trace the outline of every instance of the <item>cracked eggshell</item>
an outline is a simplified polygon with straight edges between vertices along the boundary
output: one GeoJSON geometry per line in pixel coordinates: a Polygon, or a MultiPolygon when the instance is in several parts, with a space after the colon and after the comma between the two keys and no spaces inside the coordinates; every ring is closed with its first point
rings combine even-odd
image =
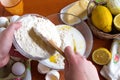
{"type": "Polygon", "coordinates": [[[9,22],[8,18],[4,17],[0,17],[0,27],[6,27],[7,26],[9,22]]]}
{"type": "Polygon", "coordinates": [[[59,80],[60,79],[60,75],[58,71],[56,70],[52,70],[46,74],[45,79],[46,80],[59,80]]]}
{"type": "Polygon", "coordinates": [[[15,22],[19,17],[20,19],[20,16],[16,15],[12,16],[10,19],[10,23],[11,23],[15,22]]]}
{"type": "Polygon", "coordinates": [[[46,66],[40,63],[38,65],[38,72],[43,73],[41,74],[45,74],[49,72],[50,70],[51,69],[46,66]]]}

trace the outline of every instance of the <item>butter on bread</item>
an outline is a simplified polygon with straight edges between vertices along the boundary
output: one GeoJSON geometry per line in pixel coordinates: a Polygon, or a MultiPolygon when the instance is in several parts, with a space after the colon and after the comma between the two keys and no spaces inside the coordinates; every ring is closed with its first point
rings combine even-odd
{"type": "MultiPolygon", "coordinates": [[[[67,13],[72,14],[81,18],[83,18],[86,14],[87,16],[87,6],[89,2],[89,0],[78,0],[80,1],[76,1],[74,5],[69,8],[68,9],[66,12],[67,13]]],[[[66,22],[70,23],[74,21],[75,21],[74,18],[74,16],[69,15],[65,15],[64,18],[66,22]]]]}

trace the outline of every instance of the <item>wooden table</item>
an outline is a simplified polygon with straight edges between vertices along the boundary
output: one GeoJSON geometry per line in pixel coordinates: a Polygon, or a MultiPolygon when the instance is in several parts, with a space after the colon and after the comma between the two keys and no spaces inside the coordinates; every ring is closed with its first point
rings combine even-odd
{"type": "MultiPolygon", "coordinates": [[[[24,14],[29,13],[37,13],[44,16],[47,16],[51,14],[58,13],[62,8],[71,3],[77,0],[23,0],[24,2],[24,14]]],[[[97,38],[94,36],[94,41],[93,48],[91,53],[96,49],[100,47],[104,47],[110,49],[112,41],[113,40],[104,40],[97,38]]],[[[38,74],[37,68],[37,64],[39,64],[35,61],[32,61],[31,67],[32,69],[31,68],[32,76],[32,80],[44,80],[44,76],[46,75],[43,75],[39,73],[38,74]]],[[[0,4],[0,15],[3,16],[10,16],[11,14],[6,11],[5,12],[3,8],[0,4]]],[[[96,67],[98,71],[99,72],[101,72],[100,71],[102,67],[102,66],[97,65],[93,63],[96,67]]],[[[60,80],[64,80],[64,71],[60,71],[61,76],[60,80]]],[[[100,78],[100,80],[106,80],[100,75],[99,73],[100,78]]],[[[88,59],[89,60],[91,60],[92,62],[91,56],[91,54],[88,59]]]]}

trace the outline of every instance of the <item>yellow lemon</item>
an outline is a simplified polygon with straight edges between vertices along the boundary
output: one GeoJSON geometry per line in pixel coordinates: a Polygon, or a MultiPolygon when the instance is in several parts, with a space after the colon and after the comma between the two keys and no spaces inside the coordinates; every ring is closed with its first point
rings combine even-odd
{"type": "Polygon", "coordinates": [[[116,28],[116,29],[120,31],[120,14],[119,14],[117,15],[116,15],[113,21],[116,28]]]}
{"type": "Polygon", "coordinates": [[[104,48],[99,48],[97,49],[93,52],[92,57],[93,61],[97,64],[102,65],[108,64],[111,59],[112,55],[108,49],[104,48]]]}
{"type": "Polygon", "coordinates": [[[94,26],[98,28],[98,29],[103,31],[106,32],[110,32],[112,29],[112,15],[107,7],[100,5],[97,6],[93,9],[91,19],[94,26]]]}

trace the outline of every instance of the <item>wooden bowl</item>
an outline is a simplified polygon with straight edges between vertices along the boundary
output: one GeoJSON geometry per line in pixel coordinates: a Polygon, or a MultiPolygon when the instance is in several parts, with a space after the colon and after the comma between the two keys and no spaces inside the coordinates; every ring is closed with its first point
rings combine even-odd
{"type": "MultiPolygon", "coordinates": [[[[94,1],[91,0],[88,5],[87,10],[87,15],[88,17],[87,22],[91,30],[96,37],[103,39],[120,39],[120,32],[119,32],[115,30],[116,32],[115,34],[113,31],[109,33],[104,32],[95,27],[92,22],[91,17],[92,10],[98,5],[105,5],[106,3],[107,2],[98,3],[93,0],[94,1]],[[91,7],[90,5],[95,5],[91,7]]],[[[113,27],[113,26],[112,25],[112,27],[113,27]]]]}

